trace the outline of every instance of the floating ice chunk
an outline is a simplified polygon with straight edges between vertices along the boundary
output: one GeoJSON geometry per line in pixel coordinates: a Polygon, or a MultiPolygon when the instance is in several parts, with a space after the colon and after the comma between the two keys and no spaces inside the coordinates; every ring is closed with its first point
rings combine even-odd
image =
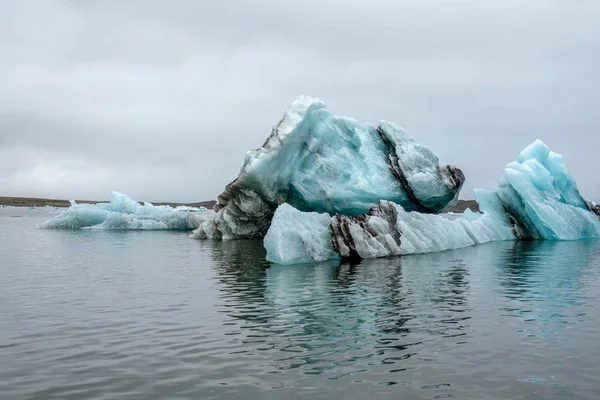
{"type": "Polygon", "coordinates": [[[538,140],[523,150],[516,162],[509,163],[497,190],[498,195],[520,230],[520,236],[525,238],[544,239],[573,240],[600,236],[600,226],[596,207],[582,198],[577,188],[576,182],[562,162],[562,156],[550,151],[542,141],[538,140]]]}
{"type": "MultiPolygon", "coordinates": [[[[277,238],[277,256],[267,250],[267,260],[283,264],[297,263],[297,254],[302,254],[304,263],[306,254],[327,254],[332,250],[342,258],[370,258],[408,254],[433,252],[464,247],[491,241],[523,239],[554,239],[569,240],[600,237],[600,207],[580,196],[576,183],[562,162],[562,157],[552,152],[541,141],[537,141],[523,151],[516,162],[509,163],[495,193],[477,189],[474,194],[482,213],[474,213],[468,209],[463,215],[447,214],[428,214],[405,210],[402,206],[389,201],[381,201],[367,213],[354,216],[336,215],[330,220],[331,244],[325,235],[311,235],[305,232],[306,223],[296,228],[293,221],[303,221],[307,218],[299,212],[276,213],[272,226],[287,226],[287,234],[277,238]],[[290,253],[283,250],[294,248],[290,253]],[[293,218],[288,221],[281,221],[287,218],[293,218]]],[[[275,237],[270,231],[265,238],[265,247],[269,250],[275,237]]],[[[327,215],[323,214],[318,230],[324,231],[324,222],[327,215]]]]}
{"type": "Polygon", "coordinates": [[[437,212],[454,203],[465,178],[461,171],[453,167],[440,168],[438,158],[423,144],[413,139],[393,123],[382,121],[377,127],[331,113],[321,100],[303,95],[293,102],[261,148],[247,153],[244,164],[237,179],[230,183],[219,197],[215,209],[218,213],[213,221],[203,223],[194,236],[200,238],[220,238],[224,239],[262,237],[266,234],[275,211],[280,204],[287,203],[302,211],[314,211],[320,213],[354,215],[365,213],[381,199],[393,201],[407,209],[428,212],[437,212]]]}
{"type": "Polygon", "coordinates": [[[338,215],[331,217],[327,214],[303,213],[287,205],[282,205],[275,214],[271,227],[264,240],[268,260],[280,264],[293,264],[325,259],[324,256],[350,258],[373,258],[389,256],[434,252],[465,247],[480,243],[492,241],[516,239],[506,213],[497,213],[497,208],[486,208],[487,204],[497,205],[501,203],[494,193],[481,191],[477,195],[484,205],[484,213],[477,216],[468,214],[467,219],[460,215],[437,215],[405,211],[401,206],[388,201],[381,201],[366,214],[353,217],[338,215]]]}
{"type": "Polygon", "coordinates": [[[196,212],[207,211],[207,208],[202,206],[198,207],[195,207],[182,205],[180,206],[175,207],[175,210],[179,211],[196,212]]]}
{"type": "Polygon", "coordinates": [[[40,224],[37,228],[52,228],[75,229],[87,228],[100,229],[123,229],[146,230],[192,230],[197,228],[206,217],[196,213],[181,211],[168,206],[154,206],[150,203],[140,204],[126,195],[113,191],[110,202],[94,204],[77,204],[71,200],[71,207],[61,212],[53,219],[40,224]]]}
{"type": "Polygon", "coordinates": [[[339,258],[330,246],[332,238],[329,228],[331,217],[327,214],[321,214],[314,212],[303,213],[287,204],[283,204],[277,210],[271,226],[263,241],[270,261],[282,264],[289,260],[294,260],[294,263],[301,263],[339,258]]]}
{"type": "MultiPolygon", "coordinates": [[[[492,241],[516,240],[512,227],[504,213],[497,213],[495,209],[488,209],[482,207],[483,214],[468,213],[464,216],[454,217],[442,214],[438,215],[423,214],[414,212],[406,212],[400,209],[397,227],[401,233],[401,254],[427,253],[460,248],[492,241]]],[[[478,200],[484,196],[495,196],[494,192],[480,192],[477,196],[478,200]]]]}

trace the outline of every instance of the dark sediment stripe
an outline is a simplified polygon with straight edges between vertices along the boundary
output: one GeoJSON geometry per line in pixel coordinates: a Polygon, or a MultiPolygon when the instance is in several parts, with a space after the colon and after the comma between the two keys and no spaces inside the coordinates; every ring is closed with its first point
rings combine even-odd
{"type": "Polygon", "coordinates": [[[517,207],[508,203],[501,198],[500,199],[503,205],[503,207],[513,227],[513,231],[518,240],[532,240],[540,238],[540,234],[533,223],[527,219],[525,215],[516,211],[519,209],[524,210],[525,207],[521,197],[510,185],[508,188],[512,193],[511,197],[518,201],[517,207]]]}
{"type": "MultiPolygon", "coordinates": [[[[361,240],[368,240],[372,238],[378,239],[381,234],[372,228],[369,223],[371,218],[376,217],[380,218],[388,222],[388,231],[383,234],[389,234],[398,247],[401,243],[401,233],[396,229],[397,213],[395,208],[389,201],[380,201],[376,206],[372,207],[367,214],[363,214],[353,217],[337,214],[333,217],[329,227],[332,235],[332,247],[342,258],[349,259],[360,259],[361,257],[357,250],[355,242],[350,230],[350,226],[356,226],[362,231],[363,237],[361,240]]],[[[391,250],[385,241],[378,240],[391,252],[391,250]]]]}
{"type": "Polygon", "coordinates": [[[349,225],[353,222],[350,218],[340,214],[336,214],[332,219],[329,229],[332,235],[332,244],[334,251],[338,253],[342,258],[355,259],[359,259],[361,258],[356,250],[355,244],[352,235],[350,234],[349,225]]]}
{"type": "Polygon", "coordinates": [[[586,205],[587,209],[591,212],[599,219],[600,219],[600,207],[599,205],[595,205],[589,201],[582,198],[583,200],[586,205]]]}
{"type": "Polygon", "coordinates": [[[504,203],[504,209],[508,216],[513,228],[513,232],[518,240],[533,240],[537,238],[538,234],[534,235],[527,227],[525,223],[521,217],[504,203]]]}
{"type": "Polygon", "coordinates": [[[448,165],[441,170],[441,174],[446,177],[449,182],[451,186],[451,190],[452,190],[458,193],[460,189],[465,182],[466,178],[463,172],[458,168],[452,165],[448,165]]]}
{"type": "Polygon", "coordinates": [[[600,219],[600,206],[592,206],[592,207],[588,209],[593,213],[600,219]]]}
{"type": "Polygon", "coordinates": [[[437,204],[432,205],[427,205],[417,197],[404,172],[400,166],[399,159],[394,142],[390,139],[386,133],[381,127],[377,127],[376,132],[384,145],[388,160],[388,166],[390,171],[399,183],[412,205],[411,210],[426,213],[438,213],[447,207],[454,205],[458,194],[465,181],[464,173],[458,168],[453,166],[438,167],[437,171],[440,177],[448,189],[447,195],[437,199],[437,204]]]}
{"type": "Polygon", "coordinates": [[[385,146],[388,159],[389,169],[392,174],[397,180],[410,201],[414,204],[415,210],[424,213],[434,213],[435,211],[424,205],[421,202],[416,196],[401,168],[399,164],[399,158],[396,152],[395,146],[384,131],[379,126],[375,129],[385,146]]]}

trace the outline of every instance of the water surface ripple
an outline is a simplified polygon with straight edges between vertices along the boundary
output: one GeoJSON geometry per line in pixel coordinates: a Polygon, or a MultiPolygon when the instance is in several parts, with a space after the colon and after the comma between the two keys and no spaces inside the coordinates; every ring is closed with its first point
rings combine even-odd
{"type": "Polygon", "coordinates": [[[415,399],[600,399],[598,368],[600,353],[596,338],[600,325],[599,298],[600,246],[599,241],[497,243],[442,253],[350,263],[328,262],[297,266],[276,266],[265,262],[261,241],[201,242],[188,239],[185,233],[33,230],[35,223],[48,218],[47,212],[4,208],[0,210],[0,368],[0,399],[227,399],[332,398],[363,399],[369,397],[415,399]]]}

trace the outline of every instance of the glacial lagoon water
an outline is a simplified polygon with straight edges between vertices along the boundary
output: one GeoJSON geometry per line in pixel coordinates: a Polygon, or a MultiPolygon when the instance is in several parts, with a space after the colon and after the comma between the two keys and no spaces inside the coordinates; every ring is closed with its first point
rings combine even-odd
{"type": "Polygon", "coordinates": [[[53,216],[46,210],[0,209],[0,399],[360,399],[371,398],[434,399],[600,399],[600,308],[600,241],[554,242],[500,242],[440,253],[348,263],[328,262],[297,266],[276,266],[264,261],[265,252],[260,241],[194,241],[181,232],[96,231],[40,230],[33,226],[53,216]]]}

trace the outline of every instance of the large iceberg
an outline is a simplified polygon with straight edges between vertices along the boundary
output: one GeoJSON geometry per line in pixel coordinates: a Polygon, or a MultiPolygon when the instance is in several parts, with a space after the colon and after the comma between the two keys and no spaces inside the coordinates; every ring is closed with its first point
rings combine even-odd
{"type": "Polygon", "coordinates": [[[375,126],[332,114],[323,102],[315,98],[300,96],[289,108],[261,148],[248,152],[239,175],[218,197],[214,213],[204,214],[188,208],[175,209],[167,206],[142,205],[127,196],[114,192],[110,202],[98,204],[75,204],[52,220],[39,224],[39,228],[156,229],[194,230],[192,237],[200,239],[224,239],[263,238],[269,262],[291,264],[342,258],[369,258],[434,252],[465,247],[485,242],[524,239],[571,240],[600,237],[600,207],[581,196],[560,155],[552,152],[539,140],[524,149],[516,161],[508,164],[495,191],[475,190],[481,213],[467,210],[462,214],[442,213],[446,209],[455,204],[465,179],[463,173],[454,166],[439,166],[437,155],[391,122],[381,121],[375,126]]]}
{"type": "Polygon", "coordinates": [[[468,210],[463,215],[447,214],[427,214],[416,211],[408,211],[400,204],[390,201],[382,200],[367,213],[353,216],[337,214],[331,218],[328,214],[306,213],[285,204],[277,209],[264,241],[268,260],[280,264],[292,264],[332,258],[370,258],[409,254],[433,252],[459,248],[491,241],[526,239],[570,240],[600,237],[599,207],[581,197],[574,180],[567,170],[560,155],[550,151],[544,143],[538,140],[524,150],[515,162],[508,164],[496,192],[476,190],[475,196],[482,213],[474,213],[468,210]]]}
{"type": "Polygon", "coordinates": [[[37,228],[51,228],[74,229],[88,228],[99,229],[134,230],[192,230],[198,228],[201,222],[208,218],[198,213],[207,209],[199,208],[183,207],[173,208],[169,206],[155,206],[150,203],[141,204],[126,195],[113,191],[110,202],[94,204],[78,204],[72,201],[69,208],[61,212],[54,218],[38,225],[37,228]]]}
{"type": "Polygon", "coordinates": [[[353,216],[365,213],[381,200],[391,201],[407,210],[425,213],[436,213],[455,203],[464,181],[464,174],[453,166],[440,167],[437,156],[423,144],[415,140],[395,124],[382,120],[377,127],[331,113],[321,100],[302,95],[294,101],[261,148],[247,153],[243,166],[236,180],[230,183],[219,197],[215,207],[216,217],[203,223],[193,235],[197,238],[235,239],[263,237],[269,228],[275,209],[285,202],[300,211],[353,216]]]}

